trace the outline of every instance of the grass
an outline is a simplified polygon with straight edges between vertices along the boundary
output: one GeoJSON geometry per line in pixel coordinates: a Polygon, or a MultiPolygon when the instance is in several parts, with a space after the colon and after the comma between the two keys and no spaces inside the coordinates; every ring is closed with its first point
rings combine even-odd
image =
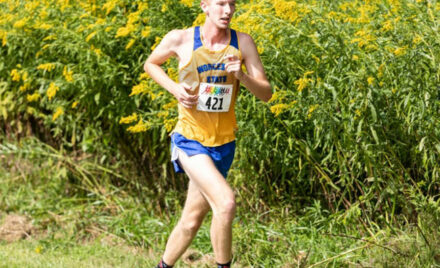
{"type": "MultiPolygon", "coordinates": [[[[10,242],[2,241],[0,226],[0,267],[152,267],[159,260],[167,238],[180,215],[182,198],[178,193],[169,193],[165,198],[166,207],[161,211],[157,209],[157,202],[142,186],[124,181],[118,185],[115,180],[131,176],[119,167],[112,169],[96,162],[93,156],[86,158],[74,157],[55,150],[32,139],[27,139],[19,143],[4,143],[0,149],[0,225],[4,226],[7,215],[24,215],[32,226],[26,238],[10,242]]],[[[348,217],[343,213],[331,214],[317,202],[300,211],[288,212],[276,207],[256,214],[246,209],[245,203],[241,202],[234,224],[234,245],[235,267],[440,267],[440,224],[427,214],[419,214],[419,224],[396,224],[396,226],[362,225],[359,216],[348,217]]],[[[209,236],[209,214],[190,249],[175,267],[213,267],[214,263],[209,236]]]]}

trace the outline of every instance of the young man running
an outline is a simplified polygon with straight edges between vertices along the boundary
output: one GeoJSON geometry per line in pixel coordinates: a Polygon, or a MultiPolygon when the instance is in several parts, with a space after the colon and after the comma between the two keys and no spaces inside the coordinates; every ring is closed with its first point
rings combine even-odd
{"type": "Polygon", "coordinates": [[[196,234],[207,212],[211,209],[213,213],[211,228],[211,240],[218,267],[230,267],[232,256],[232,223],[235,213],[235,200],[233,191],[225,179],[234,156],[236,123],[234,108],[239,88],[240,82],[255,96],[264,101],[268,101],[272,94],[271,87],[267,79],[254,42],[249,35],[228,28],[235,10],[235,0],[201,0],[201,7],[206,16],[206,20],[203,26],[169,32],[148,58],[144,66],[145,71],[159,84],[177,98],[178,103],[179,119],[171,137],[172,161],[177,172],[185,172],[190,179],[188,192],[181,218],[169,237],[162,260],[157,267],[172,267],[187,248],[196,234]],[[179,64],[179,83],[174,82],[160,67],[167,59],[174,56],[178,58],[179,64]],[[246,66],[247,74],[242,71],[242,63],[246,66]]]}

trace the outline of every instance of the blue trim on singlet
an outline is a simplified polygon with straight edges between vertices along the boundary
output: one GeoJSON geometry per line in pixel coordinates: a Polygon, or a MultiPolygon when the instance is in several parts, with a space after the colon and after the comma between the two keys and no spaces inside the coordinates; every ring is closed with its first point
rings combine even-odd
{"type": "Polygon", "coordinates": [[[231,29],[230,32],[231,30],[231,38],[230,45],[234,47],[238,50],[239,50],[238,39],[237,34],[235,30],[231,29]]]}
{"type": "MultiPolygon", "coordinates": [[[[196,26],[194,29],[194,44],[193,51],[197,50],[198,48],[203,46],[203,44],[201,40],[200,31],[200,26],[196,26]]],[[[234,47],[238,50],[239,50],[238,37],[236,31],[232,29],[230,29],[231,35],[230,45],[234,47]]]]}
{"type": "Polygon", "coordinates": [[[200,26],[196,26],[194,29],[194,44],[193,51],[197,50],[199,47],[203,46],[200,36],[200,26]]]}

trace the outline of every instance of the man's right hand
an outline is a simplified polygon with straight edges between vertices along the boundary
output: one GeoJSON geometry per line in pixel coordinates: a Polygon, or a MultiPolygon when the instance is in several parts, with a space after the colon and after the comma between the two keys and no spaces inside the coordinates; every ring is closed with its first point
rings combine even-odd
{"type": "Polygon", "coordinates": [[[191,86],[190,86],[186,84],[179,84],[177,88],[173,94],[178,101],[183,107],[187,108],[191,108],[197,105],[198,101],[198,95],[193,95],[191,94],[192,90],[191,86]]]}

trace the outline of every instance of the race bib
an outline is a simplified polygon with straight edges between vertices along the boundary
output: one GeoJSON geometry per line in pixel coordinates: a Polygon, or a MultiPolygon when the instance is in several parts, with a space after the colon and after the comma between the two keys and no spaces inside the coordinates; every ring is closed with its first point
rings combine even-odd
{"type": "Polygon", "coordinates": [[[214,112],[228,112],[230,105],[232,97],[233,89],[233,84],[227,85],[216,84],[204,83],[200,83],[199,92],[199,97],[198,101],[197,110],[203,111],[214,112]]]}

